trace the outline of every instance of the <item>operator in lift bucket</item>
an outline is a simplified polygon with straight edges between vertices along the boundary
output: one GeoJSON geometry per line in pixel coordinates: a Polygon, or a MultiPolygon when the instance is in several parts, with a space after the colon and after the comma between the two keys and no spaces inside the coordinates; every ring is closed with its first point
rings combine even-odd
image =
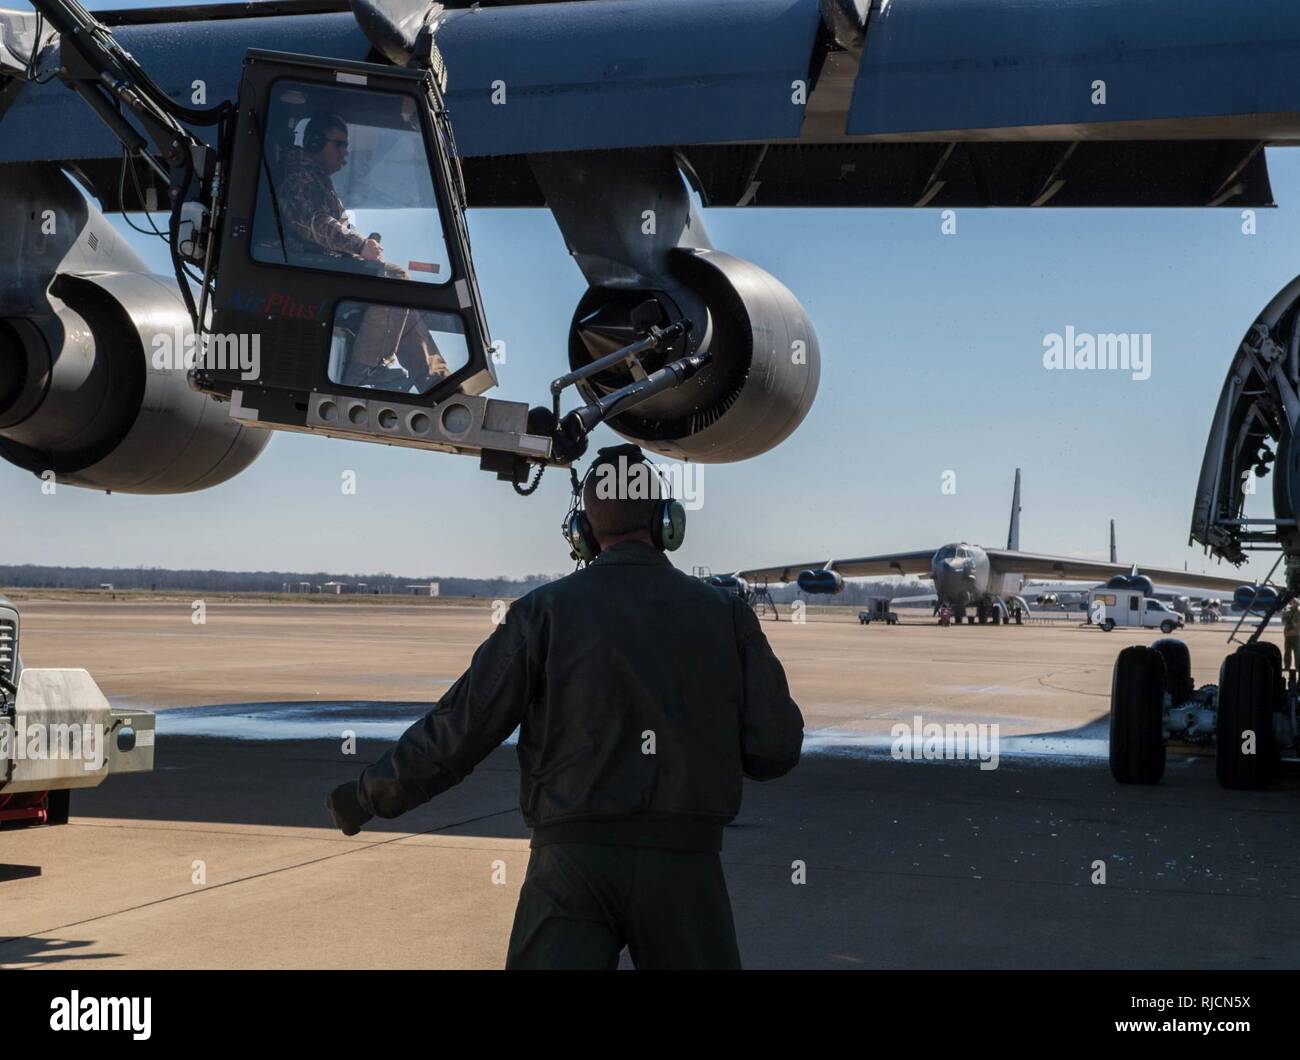
{"type": "MultiPolygon", "coordinates": [[[[346,165],[350,147],[348,126],[340,116],[317,113],[303,128],[302,147],[290,150],[279,192],[280,207],[290,251],[298,253],[298,263],[307,264],[303,251],[340,260],[382,264],[385,275],[399,280],[407,277],[406,271],[383,260],[383,247],[376,239],[364,235],[347,220],[344,207],[330,178],[346,165]]],[[[415,309],[373,305],[366,310],[355,341],[345,377],[339,381],[349,385],[365,385],[366,380],[378,377],[380,367],[395,360],[422,394],[450,373],[448,367],[415,309]]]]}

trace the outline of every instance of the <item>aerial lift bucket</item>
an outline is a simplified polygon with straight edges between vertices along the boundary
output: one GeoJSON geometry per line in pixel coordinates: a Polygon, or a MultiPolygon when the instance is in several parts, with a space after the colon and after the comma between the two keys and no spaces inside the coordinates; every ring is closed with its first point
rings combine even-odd
{"type": "Polygon", "coordinates": [[[548,457],[548,437],[529,433],[527,404],[481,398],[496,382],[491,343],[470,255],[463,184],[441,92],[430,72],[253,50],[246,55],[224,182],[219,185],[213,220],[214,256],[205,270],[214,281],[211,319],[192,378],[196,387],[230,401],[230,415],[250,424],[450,451],[494,450],[548,457]]]}

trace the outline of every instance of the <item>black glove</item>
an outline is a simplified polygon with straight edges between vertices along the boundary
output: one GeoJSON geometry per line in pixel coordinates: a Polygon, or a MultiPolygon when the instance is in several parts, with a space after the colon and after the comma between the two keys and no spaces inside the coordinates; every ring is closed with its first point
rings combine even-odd
{"type": "Polygon", "coordinates": [[[347,836],[356,835],[373,816],[364,809],[359,800],[357,781],[352,781],[336,787],[326,798],[326,806],[333,817],[335,825],[347,836]]]}

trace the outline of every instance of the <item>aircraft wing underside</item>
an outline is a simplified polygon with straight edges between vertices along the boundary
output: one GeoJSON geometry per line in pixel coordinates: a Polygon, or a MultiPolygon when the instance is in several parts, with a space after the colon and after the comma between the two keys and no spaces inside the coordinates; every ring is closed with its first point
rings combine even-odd
{"type": "Polygon", "coordinates": [[[1052,577],[1063,579],[1102,582],[1116,575],[1127,575],[1135,571],[1161,585],[1193,589],[1203,589],[1231,593],[1246,581],[1242,577],[1232,578],[1159,568],[1138,564],[1118,564],[1067,557],[1034,554],[1008,550],[986,549],[992,570],[998,574],[1013,573],[1037,578],[1052,577]]]}
{"type": "Polygon", "coordinates": [[[858,577],[900,575],[930,576],[935,549],[928,550],[840,560],[821,559],[802,564],[738,570],[736,575],[752,582],[786,583],[795,581],[802,570],[831,569],[846,578],[858,577]]]}
{"type": "MultiPolygon", "coordinates": [[[[526,159],[540,153],[645,148],[670,148],[707,206],[1252,206],[1273,204],[1263,144],[1300,142],[1300,7],[1287,0],[1089,0],[900,0],[870,5],[845,0],[587,0],[573,3],[507,4],[446,11],[434,36],[450,74],[447,95],[466,169],[471,205],[540,206],[546,201],[526,159]]],[[[116,16],[114,34],[168,92],[188,104],[233,98],[247,46],[364,61],[379,55],[351,11],[334,0],[280,0],[269,4],[227,4],[198,8],[205,18],[168,7],[116,16]]],[[[121,148],[96,117],[56,79],[37,84],[0,74],[0,164],[52,161],[73,165],[113,209],[121,148]]],[[[357,6],[421,13],[423,0],[356,0],[357,6]]]]}

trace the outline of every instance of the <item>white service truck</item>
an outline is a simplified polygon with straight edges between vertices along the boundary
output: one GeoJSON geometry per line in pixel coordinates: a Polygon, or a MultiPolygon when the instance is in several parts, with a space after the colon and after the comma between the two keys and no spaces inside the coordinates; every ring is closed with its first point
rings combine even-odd
{"type": "Polygon", "coordinates": [[[98,786],[111,773],[143,772],[153,770],[155,717],[151,711],[113,709],[86,669],[24,669],[19,655],[21,620],[17,606],[0,596],[0,827],[67,823],[72,789],[98,786]]]}
{"type": "Polygon", "coordinates": [[[1158,628],[1163,634],[1170,634],[1184,625],[1184,616],[1163,602],[1146,595],[1142,589],[1107,586],[1090,590],[1088,605],[1089,621],[1108,632],[1119,626],[1158,628]]]}

